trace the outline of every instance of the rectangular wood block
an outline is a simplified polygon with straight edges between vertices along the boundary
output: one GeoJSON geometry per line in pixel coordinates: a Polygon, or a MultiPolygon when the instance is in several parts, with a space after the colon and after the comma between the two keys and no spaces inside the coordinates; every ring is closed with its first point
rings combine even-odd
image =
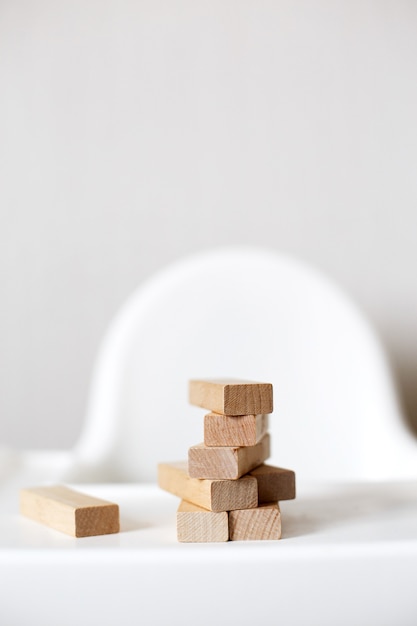
{"type": "Polygon", "coordinates": [[[296,496],[296,488],[295,475],[294,471],[286,469],[263,464],[251,471],[250,475],[256,478],[258,482],[258,500],[259,504],[294,499],[296,496]]]}
{"type": "Polygon", "coordinates": [[[230,379],[219,379],[217,380],[191,380],[189,384],[189,402],[194,405],[205,408],[217,413],[234,416],[241,415],[250,415],[267,414],[273,412],[273,393],[272,384],[230,379]]]}
{"type": "Polygon", "coordinates": [[[188,466],[188,472],[191,478],[210,479],[237,479],[261,464],[270,456],[270,434],[265,434],[261,441],[254,446],[242,447],[207,447],[203,443],[193,446],[189,449],[188,466]]]}
{"type": "Polygon", "coordinates": [[[163,463],[158,465],[158,483],[161,488],[189,502],[211,511],[227,511],[235,509],[253,508],[258,505],[257,479],[249,476],[234,480],[204,480],[189,477],[187,467],[187,461],[173,463],[163,463]]]}
{"type": "Polygon", "coordinates": [[[189,502],[182,501],[179,506],[177,513],[177,537],[179,542],[227,542],[229,537],[228,516],[228,512],[216,512],[208,511],[189,502]]]}
{"type": "Polygon", "coordinates": [[[254,445],[259,442],[268,429],[268,415],[263,414],[257,415],[231,416],[214,413],[210,413],[205,416],[204,423],[204,444],[207,446],[249,446],[254,445]]]}
{"type": "Polygon", "coordinates": [[[262,505],[255,509],[234,511],[229,513],[229,537],[231,541],[252,540],[279,540],[281,537],[281,517],[278,503],[270,503],[262,505]]]}
{"type": "Polygon", "coordinates": [[[53,486],[51,487],[40,487],[21,490],[20,495],[20,512],[27,517],[67,534],[77,537],[83,537],[115,533],[119,532],[119,509],[118,505],[75,491],[64,486],[53,486]]]}

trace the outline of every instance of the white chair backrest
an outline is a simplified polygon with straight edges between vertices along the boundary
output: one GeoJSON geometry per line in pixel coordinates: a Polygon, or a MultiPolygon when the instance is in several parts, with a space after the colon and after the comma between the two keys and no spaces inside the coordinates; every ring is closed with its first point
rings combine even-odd
{"type": "Polygon", "coordinates": [[[173,265],[153,278],[131,296],[113,322],[102,345],[95,372],[85,429],[75,450],[77,478],[92,480],[155,480],[157,462],[186,459],[189,446],[203,441],[203,417],[206,411],[189,405],[187,399],[188,379],[232,377],[273,383],[275,409],[270,419],[272,443],[271,463],[294,469],[300,478],[329,480],[391,478],[417,475],[417,443],[404,427],[392,379],[383,350],[367,322],[341,290],[308,266],[285,256],[259,249],[233,248],[222,249],[188,258],[173,265]]]}

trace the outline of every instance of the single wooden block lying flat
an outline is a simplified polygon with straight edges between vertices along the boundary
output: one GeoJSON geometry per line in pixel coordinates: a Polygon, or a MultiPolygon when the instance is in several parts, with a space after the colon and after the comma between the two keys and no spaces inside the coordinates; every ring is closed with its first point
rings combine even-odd
{"type": "Polygon", "coordinates": [[[231,541],[252,540],[277,540],[281,538],[281,517],[278,503],[271,503],[262,505],[255,509],[241,510],[234,511],[229,513],[229,537],[231,541]]]}
{"type": "Polygon", "coordinates": [[[204,479],[235,479],[239,478],[264,462],[270,456],[270,435],[266,434],[256,445],[245,447],[207,447],[203,443],[193,446],[189,449],[188,465],[188,470],[190,477],[204,479]]]}
{"type": "Polygon", "coordinates": [[[205,416],[204,423],[204,444],[207,446],[249,446],[256,445],[268,430],[268,415],[263,414],[257,415],[231,416],[214,413],[210,413],[205,416]]]}
{"type": "Polygon", "coordinates": [[[220,379],[218,380],[191,380],[189,384],[189,402],[194,405],[208,409],[214,412],[230,416],[266,414],[273,412],[273,393],[272,384],[230,379],[220,379]]]}
{"type": "Polygon", "coordinates": [[[251,476],[255,477],[258,482],[258,500],[259,504],[294,499],[296,496],[296,488],[295,475],[294,471],[282,468],[271,466],[264,464],[256,468],[250,472],[251,476]]]}
{"type": "Polygon", "coordinates": [[[119,532],[119,509],[118,505],[75,491],[64,486],[53,486],[25,489],[20,492],[20,512],[27,517],[67,534],[77,537],[83,537],[115,533],[119,532]]]}
{"type": "Polygon", "coordinates": [[[257,479],[249,476],[236,480],[202,480],[189,477],[187,469],[187,461],[172,463],[163,463],[158,465],[158,483],[161,488],[189,502],[211,511],[228,511],[236,509],[253,508],[258,506],[257,479]]]}
{"type": "Polygon", "coordinates": [[[227,542],[229,537],[228,518],[228,512],[211,512],[186,501],[182,501],[179,506],[177,513],[177,537],[179,542],[227,542]]]}

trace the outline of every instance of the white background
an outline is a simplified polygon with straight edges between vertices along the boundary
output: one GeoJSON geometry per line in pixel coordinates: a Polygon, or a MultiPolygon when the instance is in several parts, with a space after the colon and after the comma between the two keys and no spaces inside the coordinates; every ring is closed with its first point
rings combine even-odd
{"type": "Polygon", "coordinates": [[[417,286],[417,3],[410,1],[177,0],[2,0],[0,7],[0,442],[21,447],[66,447],[75,442],[82,422],[93,361],[100,339],[110,319],[129,293],[156,269],[185,254],[225,243],[253,243],[285,251],[311,262],[344,286],[364,309],[380,333],[396,369],[407,416],[417,431],[417,286]]]}

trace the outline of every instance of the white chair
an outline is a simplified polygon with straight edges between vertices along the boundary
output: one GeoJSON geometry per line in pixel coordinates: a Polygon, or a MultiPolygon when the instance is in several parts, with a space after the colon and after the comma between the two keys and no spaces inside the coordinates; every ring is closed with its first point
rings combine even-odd
{"type": "Polygon", "coordinates": [[[59,621],[62,626],[91,623],[92,615],[101,626],[148,624],[210,625],[237,622],[243,626],[275,619],[289,626],[414,624],[417,607],[414,590],[417,555],[417,480],[392,482],[392,479],[417,479],[417,444],[404,427],[392,379],[383,350],[363,316],[339,289],[306,265],[275,253],[252,249],[225,249],[191,257],[168,268],[135,292],[117,316],[105,338],[97,362],[85,427],[76,449],[67,452],[10,454],[2,460],[15,472],[4,484],[13,492],[0,501],[0,576],[3,582],[0,622],[36,626],[59,621]],[[271,462],[296,470],[298,499],[282,503],[283,540],[279,542],[230,542],[226,544],[178,544],[175,535],[175,515],[178,499],[149,484],[107,484],[102,481],[153,481],[157,462],[186,458],[188,447],[201,440],[204,410],[187,405],[187,382],[189,378],[230,376],[273,382],[276,408],[270,420],[273,451],[271,462]],[[33,485],[41,481],[91,481],[86,492],[120,503],[122,533],[76,540],[16,516],[16,485],[33,485]]]}
{"type": "Polygon", "coordinates": [[[300,480],[381,480],[417,477],[417,443],[404,425],[392,376],[380,343],[364,317],[340,289],[310,266],[275,252],[251,248],[225,248],[189,257],[165,269],[134,292],[113,321],[104,339],[96,364],[85,426],[76,448],[68,452],[8,454],[6,461],[12,458],[17,476],[51,480],[133,482],[154,480],[158,461],[186,458],[188,447],[202,440],[203,410],[187,405],[187,384],[191,377],[230,377],[273,382],[275,409],[270,421],[273,463],[295,469],[300,480]]]}
{"type": "Polygon", "coordinates": [[[97,363],[85,428],[75,452],[76,476],[81,479],[138,481],[155,479],[157,461],[186,457],[189,446],[202,440],[203,410],[187,405],[187,382],[191,377],[230,377],[273,382],[275,410],[270,420],[272,439],[272,462],[294,468],[301,479],[359,480],[417,477],[417,443],[406,430],[386,357],[375,334],[361,313],[339,288],[306,264],[273,252],[249,248],[228,248],[197,255],[176,263],[153,278],[130,297],[113,322],[104,340],[97,363]]]}

